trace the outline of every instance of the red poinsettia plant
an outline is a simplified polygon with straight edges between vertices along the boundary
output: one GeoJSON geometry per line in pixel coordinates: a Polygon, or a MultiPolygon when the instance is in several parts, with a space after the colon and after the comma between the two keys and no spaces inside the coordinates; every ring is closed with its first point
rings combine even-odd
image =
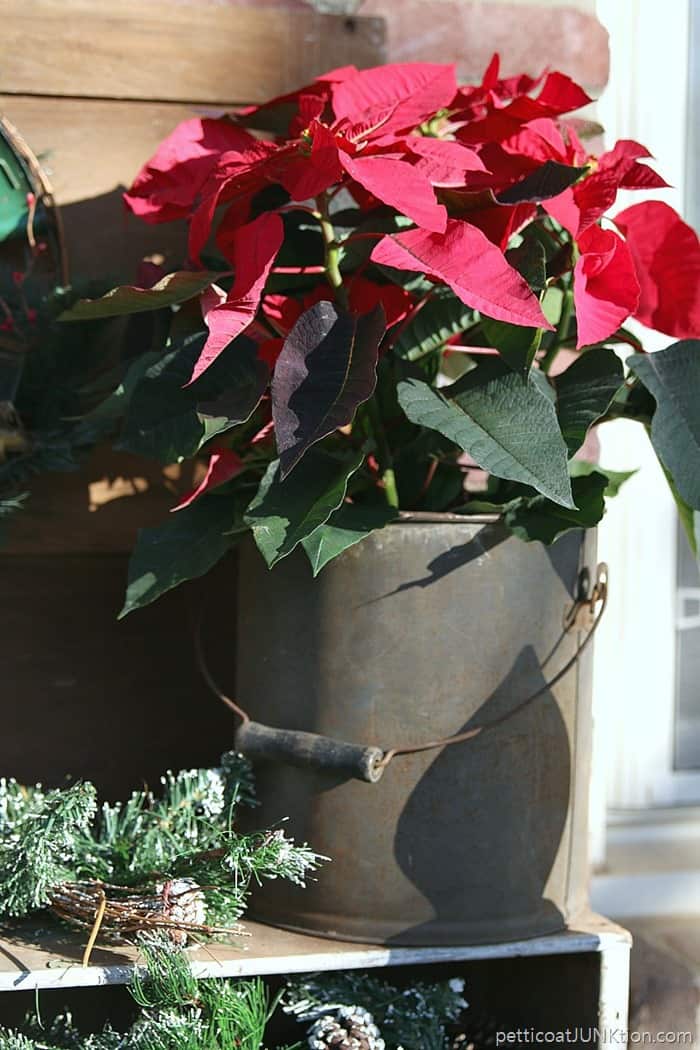
{"type": "Polygon", "coordinates": [[[666,203],[644,201],[608,217],[619,190],[662,190],[666,185],[640,144],[625,139],[596,157],[586,144],[598,129],[574,113],[591,100],[563,73],[501,78],[496,56],[478,85],[459,86],[452,66],[422,63],[333,70],[289,95],[217,119],[195,118],[182,123],[141,170],[124,200],[133,213],[150,223],[187,220],[188,264],[149,287],[118,287],[101,300],[80,302],[68,318],[157,311],[159,338],[131,363],[101,418],[121,419],[121,446],[168,462],[202,458],[202,480],[160,528],[142,530],[132,561],[125,612],[144,604],[182,580],[203,573],[248,529],[271,567],[301,545],[317,573],[333,556],[407,512],[498,513],[511,532],[548,543],[568,529],[595,525],[620,477],[600,469],[580,451],[592,425],[626,415],[647,427],[694,537],[694,513],[700,506],[700,248],[695,234],[666,203]],[[630,317],[681,341],[650,355],[625,325],[630,317]],[[624,365],[619,350],[626,343],[632,352],[624,365]]]}

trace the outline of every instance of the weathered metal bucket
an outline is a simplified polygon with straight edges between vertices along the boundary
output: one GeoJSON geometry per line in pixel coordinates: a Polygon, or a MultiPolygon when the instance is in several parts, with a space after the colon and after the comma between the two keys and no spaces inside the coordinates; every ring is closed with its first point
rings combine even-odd
{"type": "Polygon", "coordinates": [[[313,581],[305,556],[297,552],[269,572],[253,547],[242,552],[238,596],[238,700],[253,721],[240,727],[237,742],[254,759],[261,807],[254,812],[255,825],[271,825],[288,815],[287,832],[332,859],[305,889],[279,885],[254,897],[252,915],[269,923],[336,938],[388,944],[468,944],[536,936],[562,929],[587,902],[587,806],[591,731],[590,648],[575,660],[583,632],[563,629],[587,570],[594,574],[595,534],[569,533],[550,548],[508,537],[501,525],[452,522],[391,524],[345,552],[313,581]],[[387,751],[461,733],[488,723],[489,729],[460,743],[396,756],[386,767],[380,761],[387,751]],[[545,687],[569,661],[571,667],[552,688],[545,687]],[[303,733],[333,738],[329,743],[303,733]]]}

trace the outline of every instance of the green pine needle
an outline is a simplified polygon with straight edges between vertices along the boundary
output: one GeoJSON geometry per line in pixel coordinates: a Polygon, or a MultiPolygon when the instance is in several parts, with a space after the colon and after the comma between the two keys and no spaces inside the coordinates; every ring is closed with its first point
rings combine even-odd
{"type": "Polygon", "coordinates": [[[39,790],[27,792],[25,798],[16,783],[3,780],[0,784],[0,819],[4,816],[5,835],[0,823],[0,915],[19,917],[49,904],[52,887],[74,875],[80,840],[87,832],[96,810],[96,792],[92,785],[82,783],[65,790],[54,790],[44,794],[39,790]]]}
{"type": "Polygon", "coordinates": [[[44,793],[40,786],[25,788],[12,781],[0,781],[0,916],[19,917],[51,904],[52,893],[74,882],[107,882],[118,897],[120,888],[142,896],[160,896],[164,882],[185,877],[201,887],[207,925],[231,929],[245,911],[251,883],[281,877],[301,886],[323,859],[305,845],[297,845],[279,829],[242,836],[233,827],[238,805],[255,803],[250,766],[242,756],[228,752],[219,768],[188,770],[163,776],[160,796],[148,791],[135,791],[125,803],[104,804],[97,813],[95,788],[88,783],[44,793]]]}

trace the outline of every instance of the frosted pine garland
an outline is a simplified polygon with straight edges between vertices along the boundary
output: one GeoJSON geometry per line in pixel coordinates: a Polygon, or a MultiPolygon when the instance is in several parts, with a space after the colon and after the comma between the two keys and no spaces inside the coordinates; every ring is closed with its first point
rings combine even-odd
{"type": "Polygon", "coordinates": [[[140,930],[165,930],[181,946],[190,934],[217,935],[236,931],[253,880],[285,878],[301,886],[322,860],[307,845],[297,845],[279,829],[244,835],[235,832],[234,821],[238,805],[255,803],[250,766],[240,755],[226,753],[219,768],[167,773],[162,779],[162,794],[158,797],[147,791],[134,792],[125,803],[105,804],[98,810],[96,792],[91,783],[80,783],[68,788],[44,791],[40,784],[26,789],[12,780],[0,780],[0,917],[16,918],[49,907],[62,919],[90,931],[97,920],[101,937],[130,937],[140,930]]]}

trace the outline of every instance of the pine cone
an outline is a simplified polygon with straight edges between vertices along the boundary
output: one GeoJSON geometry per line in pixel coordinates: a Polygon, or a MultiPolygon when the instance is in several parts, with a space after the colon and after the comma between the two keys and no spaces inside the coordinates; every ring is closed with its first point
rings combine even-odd
{"type": "Polygon", "coordinates": [[[310,1027],[308,1043],[310,1050],[385,1050],[385,1044],[369,1012],[357,1006],[339,1008],[334,1016],[325,1014],[310,1027]]]}
{"type": "MultiPolygon", "coordinates": [[[[166,882],[158,887],[162,900],[163,912],[168,919],[174,922],[195,925],[203,925],[206,920],[206,909],[205,898],[199,885],[195,880],[188,878],[177,878],[166,882]]],[[[169,936],[174,943],[184,947],[187,941],[187,931],[169,927],[169,936]]]]}

